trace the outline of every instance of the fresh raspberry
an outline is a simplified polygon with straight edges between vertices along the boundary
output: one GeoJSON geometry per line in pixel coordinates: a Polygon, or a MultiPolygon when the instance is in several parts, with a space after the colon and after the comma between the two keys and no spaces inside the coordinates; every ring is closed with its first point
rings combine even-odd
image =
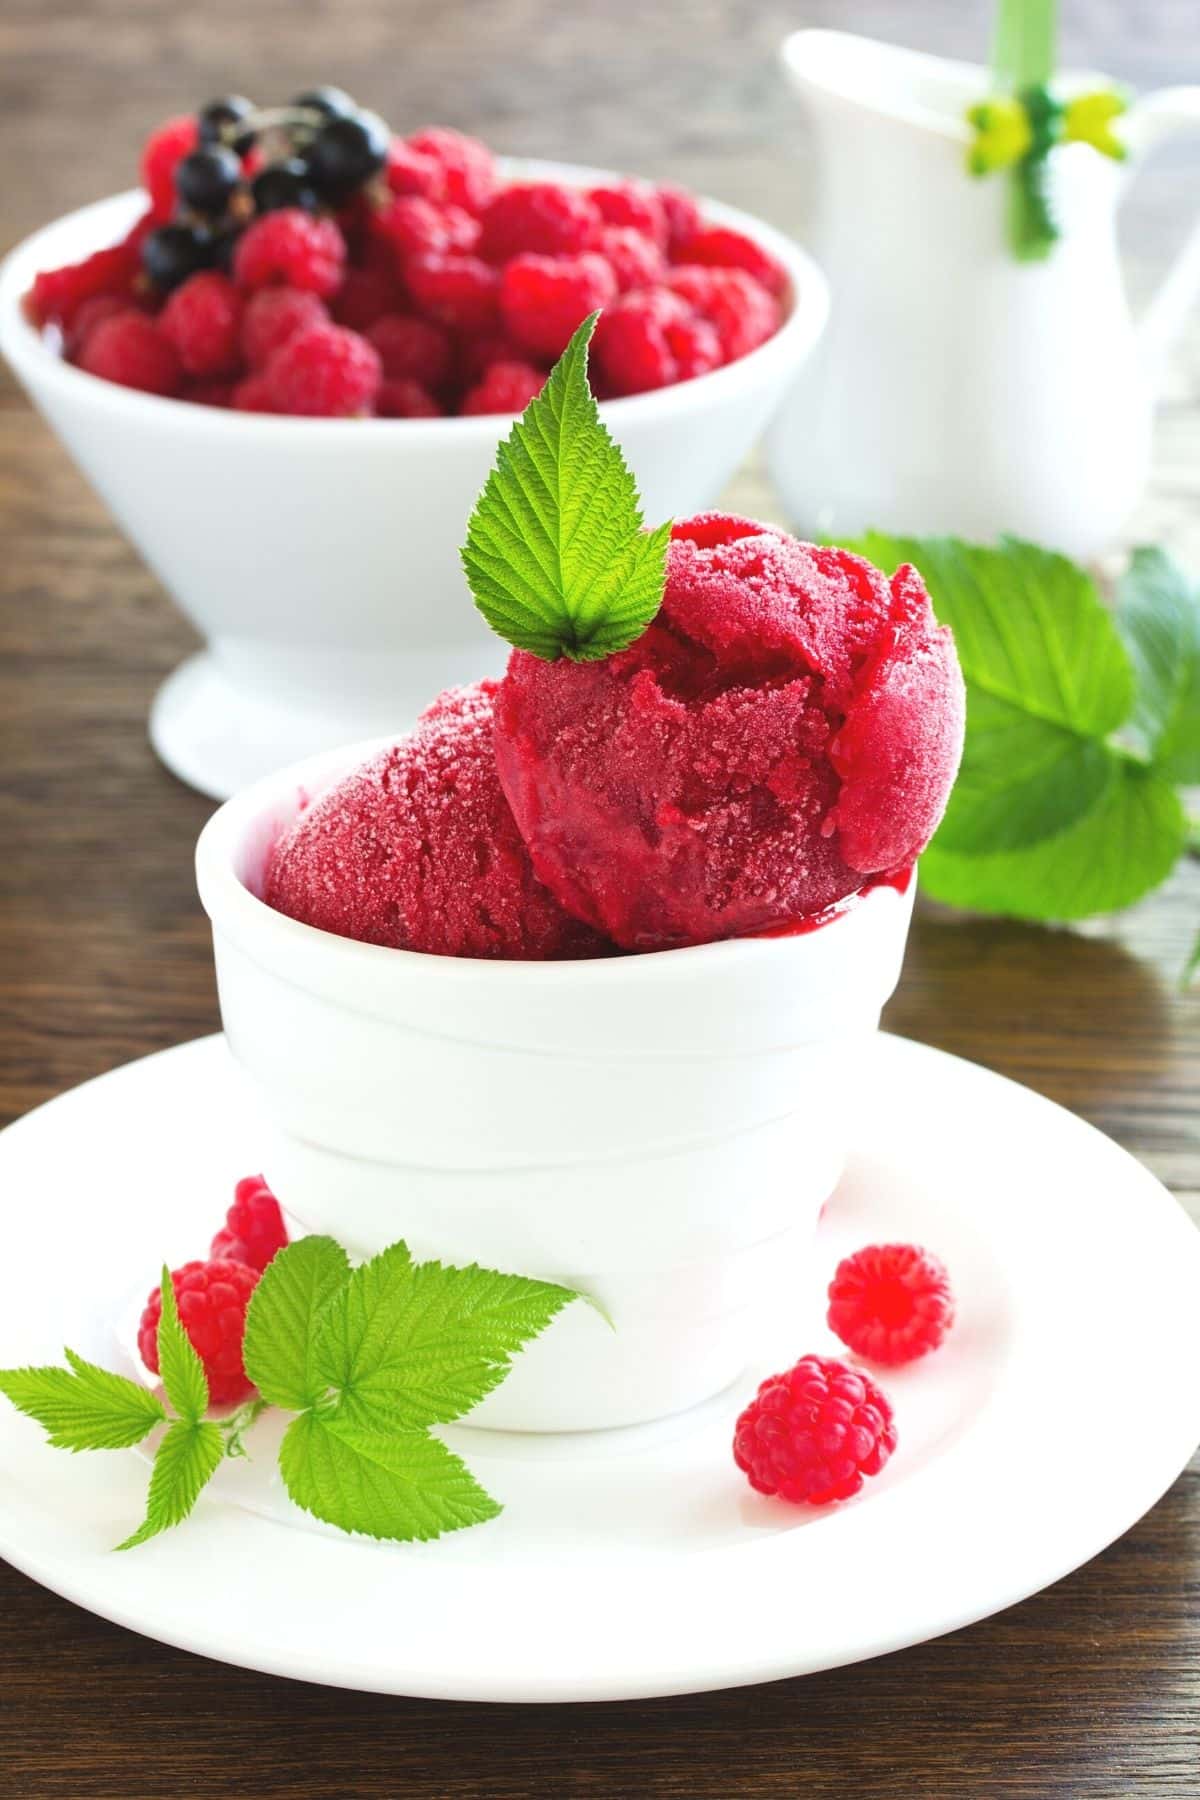
{"type": "Polygon", "coordinates": [[[751,239],[736,230],[717,226],[702,226],[681,241],[675,248],[675,260],[682,264],[741,269],[778,299],[785,294],[789,285],[789,278],[784,266],[751,239]]]}
{"type": "Polygon", "coordinates": [[[398,303],[397,286],[391,274],[375,268],[349,268],[329,307],[335,322],[363,334],[381,317],[393,311],[398,303]]]}
{"type": "Polygon", "coordinates": [[[546,373],[525,362],[513,361],[499,361],[491,365],[478,383],[468,391],[463,400],[460,410],[464,416],[488,414],[513,414],[521,412],[541,390],[546,380],[546,373]]]}
{"type": "Polygon", "coordinates": [[[562,353],[576,328],[590,314],[616,298],[617,280],[605,258],[589,251],[572,258],[555,258],[531,254],[516,256],[502,271],[500,293],[501,316],[506,330],[525,350],[552,360],[562,353]]]}
{"type": "Polygon", "coordinates": [[[666,278],[667,286],[686,301],[713,325],[720,339],[725,361],[733,361],[747,354],[774,334],[780,323],[779,304],[758,282],[741,270],[688,264],[671,269],[666,278]]]}
{"type": "Polygon", "coordinates": [[[170,294],[159,318],[159,328],[178,353],[184,371],[194,377],[216,377],[235,373],[239,366],[243,301],[231,279],[217,272],[206,271],[192,276],[170,294]]]}
{"type": "Polygon", "coordinates": [[[459,340],[457,347],[458,376],[465,385],[471,385],[480,380],[490,366],[498,362],[523,362],[528,359],[518,345],[503,330],[495,329],[472,334],[459,340]]]}
{"type": "Polygon", "coordinates": [[[461,207],[440,206],[421,196],[397,196],[375,215],[372,230],[388,242],[401,270],[409,257],[433,253],[470,252],[475,249],[480,235],[478,221],[461,207]]]}
{"type": "Polygon", "coordinates": [[[667,231],[667,249],[674,257],[680,244],[700,229],[702,222],[701,212],[697,201],[688,191],[672,184],[659,184],[654,191],[663,213],[667,231]]]}
{"type": "Polygon", "coordinates": [[[680,382],[708,373],[721,366],[726,361],[716,329],[705,319],[694,316],[674,325],[669,329],[668,337],[676,368],[675,381],[680,382]]]}
{"type": "MultiPolygon", "coordinates": [[[[191,1261],[170,1273],[181,1324],[203,1364],[212,1405],[229,1405],[249,1399],[256,1392],[246,1375],[242,1355],[247,1305],[261,1275],[258,1270],[234,1260],[191,1261]]],[[[137,1339],[140,1356],[149,1370],[159,1373],[157,1334],[161,1311],[161,1288],[155,1288],[142,1314],[137,1339]]]]}
{"type": "Polygon", "coordinates": [[[430,127],[410,135],[406,143],[410,154],[430,160],[441,173],[441,197],[451,205],[478,214],[494,196],[499,179],[494,158],[489,148],[476,139],[447,127],[430,127]]]}
{"type": "Polygon", "coordinates": [[[71,323],[64,333],[64,353],[69,360],[76,360],[90,335],[105,320],[131,310],[136,310],[128,299],[112,294],[97,294],[81,303],[75,312],[71,323]]]}
{"type": "Polygon", "coordinates": [[[607,225],[631,229],[648,238],[661,250],[665,250],[668,237],[667,215],[658,193],[648,184],[631,179],[589,189],[588,196],[607,225]]]}
{"type": "Polygon", "coordinates": [[[372,413],[382,379],[382,365],[377,352],[362,336],[332,324],[316,324],[293,335],[272,356],[264,372],[267,392],[276,411],[286,414],[325,417],[347,417],[372,413]]]}
{"type": "Polygon", "coordinates": [[[234,387],[231,406],[236,410],[262,414],[272,414],[278,411],[273,402],[265,374],[260,371],[249,376],[234,387]]]}
{"type": "Polygon", "coordinates": [[[452,343],[445,331],[430,321],[396,313],[387,313],[373,323],[366,333],[368,340],[379,353],[386,380],[413,380],[432,392],[444,386],[450,375],[453,356],[452,343]]]}
{"type": "Polygon", "coordinates": [[[646,235],[630,227],[604,226],[598,236],[597,249],[613,270],[619,291],[624,292],[656,284],[662,279],[666,268],[665,258],[656,243],[646,235]]]}
{"type": "Polygon", "coordinates": [[[271,285],[288,285],[328,298],[340,287],[345,263],[345,244],[337,225],[330,219],[314,218],[298,208],[285,208],[262,215],[248,226],[238,241],[234,255],[233,273],[238,285],[251,290],[271,285]]]}
{"type": "Polygon", "coordinates": [[[141,268],[140,225],[121,244],[100,250],[78,263],[38,273],[24,302],[26,314],[39,329],[53,322],[68,330],[78,311],[87,301],[103,296],[132,300],[141,268]]]}
{"type": "Polygon", "coordinates": [[[953,1324],[955,1308],[947,1271],[939,1259],[917,1246],[902,1244],[870,1245],[840,1262],[828,1290],[830,1305],[827,1317],[830,1328],[854,1353],[884,1366],[903,1363],[926,1354],[940,1346],[953,1324]]]}
{"type": "Polygon", "coordinates": [[[299,331],[328,321],[329,315],[324,303],[312,292],[284,287],[261,289],[249,297],[246,303],[241,324],[241,349],[244,360],[252,372],[263,369],[273,353],[299,331]]]}
{"type": "Polygon", "coordinates": [[[261,1272],[279,1250],[287,1246],[289,1237],[278,1202],[263,1175],[245,1177],[236,1184],[234,1199],[227,1212],[225,1226],[213,1239],[209,1254],[212,1260],[227,1259],[242,1263],[261,1272]]]}
{"type": "Polygon", "coordinates": [[[140,171],[141,184],[149,196],[151,209],[155,222],[160,223],[170,219],[175,209],[176,199],[174,181],[176,166],[197,147],[199,134],[198,121],[194,115],[172,117],[158,127],[146,140],[141,154],[140,171]]]}
{"type": "Polygon", "coordinates": [[[154,320],[137,311],[126,311],[101,323],[88,337],[79,357],[79,366],[91,374],[128,387],[159,395],[170,396],[176,394],[182,382],[182,371],[177,352],[160,331],[154,320]]]}
{"type": "Polygon", "coordinates": [[[808,1355],[787,1372],[768,1377],[736,1421],[733,1458],[757,1491],[796,1503],[822,1505],[849,1498],[861,1490],[865,1476],[878,1474],[896,1447],[897,1437],[890,1402],[869,1376],[837,1360],[808,1355]]]}
{"type": "Polygon", "coordinates": [[[472,332],[485,330],[496,322],[500,276],[485,262],[469,254],[447,253],[412,257],[405,266],[405,274],[411,297],[420,311],[440,324],[459,331],[472,332]]]}
{"type": "Polygon", "coordinates": [[[385,378],[380,387],[376,408],[378,416],[386,418],[431,418],[444,416],[444,409],[429,391],[418,381],[407,377],[385,378]]]}
{"type": "Polygon", "coordinates": [[[396,194],[415,194],[436,200],[445,194],[445,174],[433,157],[414,151],[403,139],[392,138],[383,177],[390,191],[396,194]]]}
{"type": "Polygon", "coordinates": [[[682,298],[662,286],[622,295],[602,312],[592,344],[597,372],[608,393],[626,395],[664,387],[715,365],[721,360],[720,346],[712,332],[698,332],[696,327],[702,323],[682,298]]]}
{"type": "Polygon", "coordinates": [[[231,381],[207,379],[187,383],[181,391],[179,397],[192,403],[224,409],[232,409],[234,405],[234,395],[237,384],[231,381]]]}
{"type": "Polygon", "coordinates": [[[482,213],[481,256],[494,263],[507,263],[511,258],[525,253],[571,256],[590,246],[603,222],[598,209],[584,193],[552,182],[516,184],[499,192],[482,213]]]}

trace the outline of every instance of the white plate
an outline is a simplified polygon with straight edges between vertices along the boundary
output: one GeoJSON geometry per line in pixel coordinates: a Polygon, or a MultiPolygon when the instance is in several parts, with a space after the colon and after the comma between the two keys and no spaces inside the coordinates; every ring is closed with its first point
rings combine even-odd
{"type": "MultiPolygon", "coordinates": [[[[269,1418],[258,1426],[251,1465],[226,1465],[186,1526],[124,1556],[108,1550],[139,1520],[147,1470],[132,1452],[70,1457],[46,1447],[35,1424],[0,1409],[0,1551],[33,1578],[95,1612],[154,1637],[236,1664],[350,1688],[468,1700],[537,1701],[644,1697],[768,1680],[851,1662],[955,1629],[1032,1593],[1099,1552],[1163,1494],[1200,1438],[1200,1237],[1162,1186],[1107,1139],[1049,1102],[972,1065],[884,1036],[869,1066],[847,1075],[862,1084],[859,1139],[849,1174],[823,1219],[812,1291],[798,1295],[794,1325],[728,1395],[662,1425],[544,1440],[457,1428],[445,1434],[507,1508],[499,1520],[425,1546],[385,1547],[328,1533],[292,1510],[271,1475],[269,1418]],[[886,1471],[851,1505],[819,1513],[755,1497],[730,1461],[731,1424],[759,1377],[810,1350],[830,1350],[819,1287],[848,1248],[897,1236],[927,1243],[949,1262],[962,1321],[940,1354],[884,1379],[896,1403],[901,1445],[886,1471]]],[[[0,1135],[0,1366],[59,1359],[63,1342],[109,1362],[159,1262],[203,1253],[235,1178],[256,1168],[254,1123],[221,1039],[211,1038],[129,1065],[56,1100],[0,1135]]]]}

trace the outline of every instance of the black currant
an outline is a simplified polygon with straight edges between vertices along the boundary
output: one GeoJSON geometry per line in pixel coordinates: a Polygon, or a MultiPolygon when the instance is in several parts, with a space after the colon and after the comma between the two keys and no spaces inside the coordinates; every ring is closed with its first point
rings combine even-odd
{"type": "Polygon", "coordinates": [[[234,255],[242,232],[239,228],[223,230],[212,238],[212,264],[218,270],[228,276],[232,276],[234,255]]]}
{"type": "Polygon", "coordinates": [[[329,120],[354,116],[358,109],[355,101],[344,91],[334,86],[321,86],[297,95],[291,104],[295,107],[318,112],[329,120]]]}
{"type": "Polygon", "coordinates": [[[241,180],[241,163],[233,151],[221,145],[211,144],[199,149],[182,159],[175,169],[175,184],[178,195],[187,207],[211,216],[218,216],[223,212],[241,180]]]}
{"type": "Polygon", "coordinates": [[[170,291],[184,282],[193,274],[212,265],[214,258],[214,241],[207,232],[185,224],[169,224],[150,233],[143,242],[141,251],[143,267],[151,282],[162,291],[170,291]]]}
{"type": "Polygon", "coordinates": [[[229,95],[208,103],[198,114],[200,144],[229,142],[239,155],[245,154],[255,139],[253,130],[232,136],[228,129],[255,113],[254,103],[242,96],[229,95]]]}
{"type": "Polygon", "coordinates": [[[251,189],[257,213],[295,207],[308,211],[316,211],[318,203],[307,164],[299,158],[291,158],[267,166],[252,180],[251,189]]]}
{"type": "Polygon", "coordinates": [[[320,130],[308,150],[308,160],[312,181],[320,193],[334,200],[344,198],[381,169],[386,162],[390,135],[384,122],[372,113],[363,112],[352,118],[333,119],[320,130]]]}

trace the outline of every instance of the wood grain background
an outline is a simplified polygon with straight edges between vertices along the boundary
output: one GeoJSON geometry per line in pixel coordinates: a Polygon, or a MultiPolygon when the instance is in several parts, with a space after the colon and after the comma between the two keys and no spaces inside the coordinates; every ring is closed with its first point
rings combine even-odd
{"type": "MultiPolygon", "coordinates": [[[[1123,1542],[1053,1589],[968,1632],[857,1668],[751,1690],[634,1705],[522,1709],[440,1705],[347,1695],[227,1669],[145,1641],[75,1609],[0,1564],[0,1798],[11,1800],[158,1800],[158,1796],[561,1796],[914,1796],[921,1800],[1200,1795],[1200,1468],[1195,1467],[1123,1542]]],[[[402,125],[435,119],[479,130],[502,150],[574,157],[686,181],[802,233],[809,187],[806,138],[773,62],[776,43],[797,22],[836,24],[967,57],[981,53],[988,9],[956,0],[823,0],[796,12],[775,0],[555,5],[552,0],[357,0],[166,7],[146,0],[8,0],[0,14],[0,247],[56,213],[129,183],[133,147],[149,121],[231,88],[274,99],[318,79],[337,81],[402,125]]],[[[205,926],[192,888],[190,846],[210,807],[157,766],[144,740],[152,691],[193,643],[189,632],[9,380],[0,381],[0,1122],[101,1069],[214,1028],[217,1016],[205,926]]],[[[1077,932],[1048,932],[922,910],[891,1028],[977,1059],[1073,1107],[1136,1152],[1200,1215],[1200,995],[1181,996],[1175,979],[1200,915],[1200,875],[1193,864],[1132,914],[1077,932]]],[[[1200,77],[1194,0],[1084,0],[1063,6],[1069,56],[1145,86],[1200,77]]],[[[1193,332],[1176,362],[1160,425],[1155,482],[1135,530],[1200,562],[1200,338],[1193,332]]],[[[1126,235],[1134,294],[1144,294],[1200,197],[1200,147],[1165,151],[1131,202],[1126,235]]],[[[736,484],[738,508],[779,517],[773,497],[753,467],[736,484]]],[[[51,1194],[2,1199],[53,1207],[51,1194]]]]}

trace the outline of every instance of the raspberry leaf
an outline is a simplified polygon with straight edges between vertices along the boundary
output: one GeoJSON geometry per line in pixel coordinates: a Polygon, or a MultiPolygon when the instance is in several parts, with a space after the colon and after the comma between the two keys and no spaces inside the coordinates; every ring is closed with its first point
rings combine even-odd
{"type": "Polygon", "coordinates": [[[371,1431],[334,1415],[306,1412],[292,1421],[280,1448],[280,1469],[289,1494],[297,1505],[327,1523],[379,1539],[425,1540],[496,1517],[502,1508],[480,1487],[463,1463],[441,1441],[422,1431],[371,1431]]]}
{"type": "Polygon", "coordinates": [[[191,1512],[201,1491],[217,1468],[225,1453],[225,1441],[220,1426],[211,1422],[180,1419],[170,1424],[158,1447],[152,1469],[145,1520],[138,1530],[115,1548],[122,1550],[131,1549],[183,1521],[191,1512]]]}
{"type": "Polygon", "coordinates": [[[169,1402],[182,1421],[195,1422],[201,1420],[209,1404],[209,1388],[203,1365],[180,1322],[174,1289],[169,1270],[164,1264],[161,1285],[161,1313],[157,1335],[160,1379],[169,1402]]]}
{"type": "Polygon", "coordinates": [[[967,687],[967,729],[962,766],[941,826],[921,861],[922,885],[933,897],[958,906],[1034,919],[1078,919],[1129,905],[1164,879],[1185,847],[1185,819],[1171,781],[1126,748],[1114,735],[1146,712],[1145,675],[1134,664],[1090,577],[1067,558],[1009,537],[991,549],[948,538],[910,539],[873,533],[845,545],[889,570],[911,561],[925,578],[938,619],[952,627],[967,687]]]}
{"type": "Polygon", "coordinates": [[[1135,551],[1129,568],[1117,587],[1117,620],[1137,676],[1137,700],[1131,725],[1140,745],[1161,775],[1184,784],[1200,783],[1200,595],[1178,566],[1158,548],[1143,547],[1135,551]]]}
{"type": "Polygon", "coordinates": [[[248,1309],[244,1345],[244,1361],[248,1376],[267,1403],[298,1411],[316,1403],[328,1384],[316,1372],[314,1358],[316,1324],[321,1311],[350,1277],[350,1264],[343,1249],[330,1237],[313,1236],[301,1239],[276,1253],[253,1292],[248,1309]]]}
{"type": "Polygon", "coordinates": [[[493,1390],[509,1373],[512,1357],[578,1295],[562,1286],[473,1266],[452,1268],[435,1261],[413,1264],[404,1245],[399,1243],[357,1269],[323,1314],[314,1351],[317,1374],[336,1398],[338,1418],[373,1430],[409,1429],[458,1419],[493,1390]]]}
{"type": "Polygon", "coordinates": [[[545,385],[498,448],[496,463],[472,514],[462,558],[474,601],[492,629],[507,641],[544,659],[597,660],[623,649],[640,636],[660,608],[665,581],[669,524],[645,533],[635,483],[620,451],[601,421],[587,378],[588,347],[598,315],[593,314],[578,328],[545,385]]]}
{"type": "Polygon", "coordinates": [[[167,1416],[158,1397],[141,1385],[89,1363],[68,1349],[65,1353],[70,1369],[51,1366],[0,1371],[0,1390],[18,1410],[42,1424],[51,1446],[73,1451],[126,1448],[138,1443],[167,1416]]]}

